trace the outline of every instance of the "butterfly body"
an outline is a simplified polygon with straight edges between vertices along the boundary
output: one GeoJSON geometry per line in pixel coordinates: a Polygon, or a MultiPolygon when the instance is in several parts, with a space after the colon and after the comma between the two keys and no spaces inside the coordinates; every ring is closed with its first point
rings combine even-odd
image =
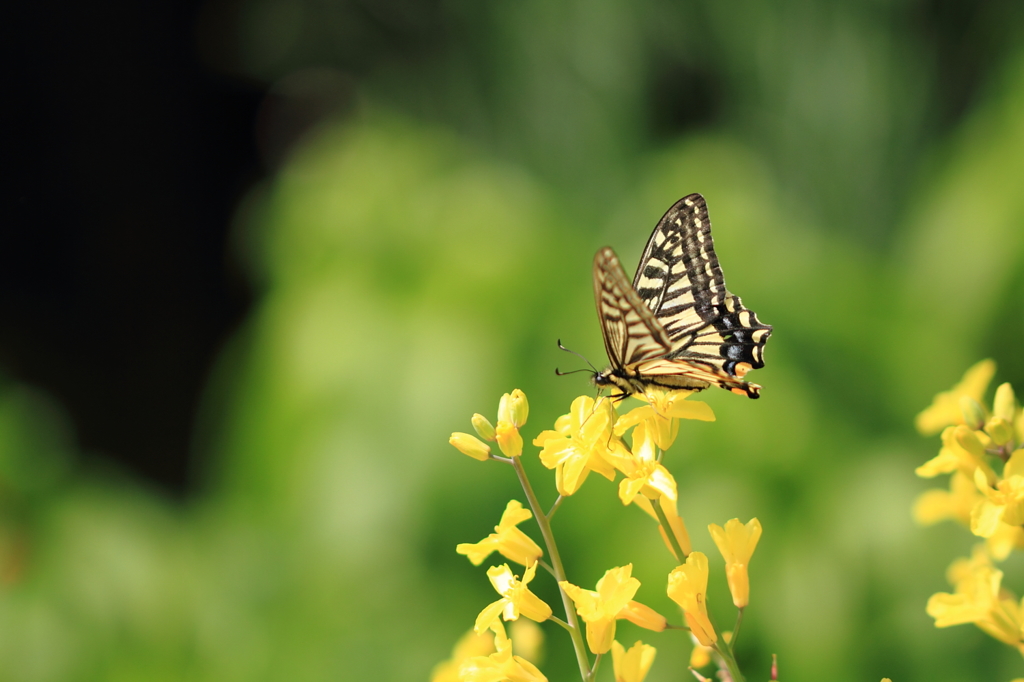
{"type": "Polygon", "coordinates": [[[763,366],[763,348],[773,328],[762,323],[726,287],[712,242],[706,204],[700,194],[692,194],[676,202],[660,220],[648,242],[631,284],[612,248],[599,249],[594,260],[594,290],[603,336],[611,367],[593,376],[596,386],[613,386],[626,395],[644,392],[648,387],[700,390],[713,384],[742,395],[757,399],[761,387],[742,378],[749,371],[763,366]]]}

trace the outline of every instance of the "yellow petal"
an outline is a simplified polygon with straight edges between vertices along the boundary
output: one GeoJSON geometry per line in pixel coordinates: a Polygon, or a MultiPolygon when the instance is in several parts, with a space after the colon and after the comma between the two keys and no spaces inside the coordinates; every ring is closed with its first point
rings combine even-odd
{"type": "Polygon", "coordinates": [[[533,564],[543,555],[543,551],[535,541],[518,528],[512,528],[502,533],[497,548],[502,555],[515,562],[525,566],[533,564]]]}
{"type": "Polygon", "coordinates": [[[1004,479],[1008,479],[1014,476],[1024,476],[1024,449],[1019,449],[1012,453],[1004,466],[1003,475],[1004,479]]]}
{"type": "Polygon", "coordinates": [[[526,587],[518,592],[518,597],[515,601],[519,613],[536,622],[543,622],[552,616],[552,608],[526,587]]]}
{"type": "Polygon", "coordinates": [[[500,450],[508,457],[518,457],[522,454],[523,440],[518,430],[512,422],[501,420],[498,424],[496,430],[496,437],[500,450]]]}
{"type": "Polygon", "coordinates": [[[749,578],[747,564],[734,563],[726,566],[727,580],[734,605],[738,608],[743,608],[749,604],[749,578]]]}
{"type": "Polygon", "coordinates": [[[507,598],[502,598],[485,607],[478,615],[473,629],[477,633],[482,633],[491,628],[493,623],[498,619],[508,602],[507,598]]]}
{"type": "Polygon", "coordinates": [[[430,682],[459,682],[459,668],[464,660],[474,657],[485,657],[495,650],[492,637],[487,633],[479,634],[471,630],[456,642],[451,658],[435,666],[431,674],[430,682]]]}
{"type": "Polygon", "coordinates": [[[990,537],[997,531],[1002,518],[1002,514],[1004,507],[997,505],[986,499],[979,502],[972,512],[971,519],[971,530],[975,535],[986,538],[990,537]]]}
{"type": "Polygon", "coordinates": [[[709,530],[726,563],[727,580],[735,607],[744,608],[749,602],[749,581],[747,565],[761,535],[761,525],[755,517],[746,526],[737,519],[729,520],[724,528],[711,523],[709,530]]]}
{"type": "Polygon", "coordinates": [[[593,654],[602,654],[608,652],[611,648],[614,639],[616,628],[616,619],[613,617],[586,622],[586,636],[588,647],[593,654]]]}
{"type": "Polygon", "coordinates": [[[585,621],[596,620],[606,617],[600,606],[601,602],[600,597],[596,592],[582,588],[572,584],[567,581],[561,581],[559,584],[563,591],[568,595],[575,605],[577,612],[585,621]]]}
{"type": "Polygon", "coordinates": [[[616,617],[635,595],[640,586],[640,581],[631,576],[632,563],[621,567],[617,567],[607,570],[604,575],[597,583],[597,591],[601,599],[601,608],[606,616],[616,617]]]}
{"type": "Polygon", "coordinates": [[[685,620],[692,634],[696,637],[699,642],[705,646],[712,646],[717,640],[717,636],[711,623],[706,613],[692,612],[686,611],[684,615],[685,620]]]}
{"type": "Polygon", "coordinates": [[[661,632],[667,627],[667,619],[652,608],[634,600],[631,600],[618,615],[618,618],[628,620],[638,626],[654,631],[661,632]]]}
{"type": "Polygon", "coordinates": [[[984,430],[992,439],[996,446],[1001,446],[1013,440],[1014,436],[1014,430],[1012,425],[1008,422],[999,417],[991,417],[985,424],[984,430]]]}
{"type": "Polygon", "coordinates": [[[917,415],[916,424],[918,431],[924,435],[933,435],[949,425],[962,424],[963,418],[959,403],[960,397],[966,395],[980,401],[987,386],[994,374],[996,367],[994,361],[988,359],[980,362],[968,369],[959,383],[949,391],[939,393],[934,399],[932,405],[917,415]]]}
{"type": "Polygon", "coordinates": [[[613,642],[612,648],[614,673],[616,682],[643,682],[656,657],[656,649],[652,646],[644,644],[638,640],[627,652],[619,642],[613,642]]]}
{"type": "Polygon", "coordinates": [[[993,559],[997,561],[1002,561],[1008,558],[1013,550],[1024,548],[1024,529],[1019,526],[1012,526],[1002,522],[990,537],[986,539],[986,546],[993,559]]]}
{"type": "Polygon", "coordinates": [[[695,644],[689,660],[689,666],[692,668],[701,668],[707,665],[711,662],[711,654],[713,650],[712,648],[701,645],[694,640],[695,644]]]}
{"type": "Polygon", "coordinates": [[[667,415],[677,419],[686,419],[704,421],[715,421],[716,417],[711,407],[707,403],[700,401],[686,401],[681,400],[673,400],[667,415]]]}
{"type": "Polygon", "coordinates": [[[687,622],[693,634],[702,645],[709,646],[717,641],[717,636],[707,616],[706,605],[706,594],[708,574],[707,557],[701,552],[692,552],[687,558],[686,563],[675,568],[670,574],[668,580],[668,596],[682,608],[687,622]]]}
{"type": "Polygon", "coordinates": [[[987,417],[985,408],[979,402],[976,398],[966,395],[961,395],[959,401],[960,407],[964,424],[972,429],[980,429],[984,424],[987,417]]]}
{"type": "Polygon", "coordinates": [[[543,448],[546,447],[549,440],[554,439],[558,439],[565,440],[565,434],[564,434],[557,430],[544,430],[532,441],[532,445],[543,448]]]}
{"type": "Polygon", "coordinates": [[[473,565],[477,566],[481,564],[483,560],[497,549],[497,542],[491,536],[478,543],[461,543],[456,546],[456,553],[467,556],[473,565]]]}
{"type": "Polygon", "coordinates": [[[528,509],[524,508],[521,503],[513,499],[508,502],[496,530],[499,531],[509,528],[532,518],[532,512],[528,509]]]}
{"type": "Polygon", "coordinates": [[[725,529],[712,523],[709,528],[712,537],[727,563],[748,563],[762,534],[762,528],[758,519],[754,518],[746,524],[741,523],[738,519],[732,519],[726,523],[725,529]]]}
{"type": "Polygon", "coordinates": [[[510,635],[515,649],[522,658],[535,663],[539,662],[543,654],[544,632],[534,621],[524,618],[512,622],[510,635]]]}

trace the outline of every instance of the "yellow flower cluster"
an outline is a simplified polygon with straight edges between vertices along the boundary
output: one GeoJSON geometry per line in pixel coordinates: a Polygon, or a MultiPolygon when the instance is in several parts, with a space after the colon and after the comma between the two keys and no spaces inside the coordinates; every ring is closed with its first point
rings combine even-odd
{"type": "Polygon", "coordinates": [[[949,519],[962,523],[985,542],[976,545],[971,558],[956,559],[946,574],[955,592],[934,594],[929,600],[927,610],[938,628],[971,622],[990,635],[1024,653],[1024,605],[1002,586],[1003,573],[994,564],[1007,558],[1014,549],[1024,548],[1024,414],[1017,402],[1012,387],[1006,382],[996,389],[991,409],[983,403],[983,396],[995,372],[995,362],[984,360],[969,369],[955,388],[937,395],[931,406],[918,415],[916,425],[923,435],[941,434],[942,446],[937,456],[916,469],[918,476],[931,478],[941,474],[951,474],[948,489],[929,490],[920,496],[914,506],[914,516],[922,525],[949,519]]]}
{"type": "MultiPolygon", "coordinates": [[[[616,622],[623,619],[657,633],[669,627],[667,618],[634,599],[641,582],[632,576],[632,564],[608,569],[592,591],[567,581],[549,521],[562,502],[577,492],[593,471],[612,482],[620,475],[618,497],[623,505],[635,504],[656,520],[666,545],[679,564],[667,577],[667,594],[678,606],[707,664],[714,657],[735,679],[739,679],[729,635],[721,640],[707,611],[708,557],[692,550],[686,527],[677,510],[677,481],[662,462],[662,454],[678,437],[680,419],[715,420],[711,407],[702,402],[686,400],[693,391],[651,391],[640,398],[646,403],[619,416],[614,399],[579,396],[567,412],[534,439],[542,465],[554,471],[558,498],[549,512],[542,511],[521,463],[523,440],[518,431],[526,422],[529,407],[525,395],[518,389],[501,397],[496,427],[479,413],[471,419],[477,435],[452,433],[451,444],[473,459],[502,461],[514,466],[531,508],[510,500],[494,532],[479,542],[459,544],[456,550],[478,566],[494,551],[525,568],[521,580],[507,564],[492,567],[486,572],[500,598],[479,612],[473,631],[453,653],[453,658],[436,669],[433,680],[545,680],[544,676],[528,660],[512,654],[512,646],[504,632],[503,621],[516,621],[521,615],[535,622],[554,621],[570,633],[584,679],[591,679],[601,657],[611,651],[617,682],[642,682],[657,655],[654,647],[637,641],[629,650],[615,640],[616,622]],[[551,607],[529,589],[539,566],[555,577],[566,612],[564,621],[554,616],[551,607]],[[543,561],[545,550],[517,526],[531,518],[537,521],[551,563],[543,561]],[[504,457],[493,455],[487,442],[496,443],[504,457]],[[592,666],[586,653],[597,655],[592,666]]],[[[713,524],[708,528],[726,563],[726,575],[734,605],[742,611],[749,601],[748,564],[762,532],[757,518],[745,524],[734,518],[723,527],[713,524]]]]}
{"type": "Polygon", "coordinates": [[[518,429],[526,423],[528,415],[528,404],[525,394],[517,388],[510,394],[504,394],[500,400],[498,412],[498,423],[495,428],[482,414],[473,414],[472,425],[480,438],[461,432],[453,433],[448,441],[464,454],[483,462],[492,457],[490,446],[483,441],[497,442],[500,450],[506,457],[513,458],[522,454],[523,441],[518,429]]]}

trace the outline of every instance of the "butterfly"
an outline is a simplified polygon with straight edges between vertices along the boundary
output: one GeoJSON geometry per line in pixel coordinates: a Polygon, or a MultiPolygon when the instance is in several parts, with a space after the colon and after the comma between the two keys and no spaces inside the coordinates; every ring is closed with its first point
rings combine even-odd
{"type": "Polygon", "coordinates": [[[712,384],[750,398],[759,398],[760,386],[742,379],[749,370],[763,367],[763,350],[773,327],[761,323],[753,312],[743,306],[739,298],[728,291],[713,246],[705,198],[695,193],[678,200],[662,217],[648,241],[631,285],[617,256],[609,246],[601,249],[595,254],[593,273],[595,299],[610,367],[592,377],[597,387],[612,386],[624,396],[644,392],[649,388],[702,390],[712,384]]]}

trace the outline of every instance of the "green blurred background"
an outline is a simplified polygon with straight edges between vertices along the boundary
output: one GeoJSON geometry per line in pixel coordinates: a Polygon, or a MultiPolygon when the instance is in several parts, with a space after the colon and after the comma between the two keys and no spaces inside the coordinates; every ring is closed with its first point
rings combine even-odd
{"type": "MultiPolygon", "coordinates": [[[[998,375],[1024,391],[1024,15],[1019,3],[642,0],[476,2],[223,0],[202,5],[194,20],[195,50],[208,72],[266,90],[255,130],[267,171],[236,206],[229,247],[255,292],[255,303],[207,377],[194,427],[195,483],[185,498],[171,496],[95,456],[83,456],[59,400],[12,378],[0,383],[0,680],[422,680],[494,596],[486,576],[453,550],[490,532],[509,498],[524,499],[509,469],[464,458],[446,443],[478,411],[493,418],[500,394],[521,387],[530,399],[529,437],[550,426],[576,395],[592,393],[584,375],[556,378],[552,369],[580,364],[555,348],[556,339],[604,365],[589,274],[594,250],[608,244],[631,266],[664,209],[690,191],[705,194],[729,287],[774,330],[756,403],[715,389],[703,394],[719,421],[685,424],[669,458],[695,547],[712,555],[711,609],[723,623],[733,615],[707,524],[757,516],[764,525],[739,652],[748,680],[765,679],[774,652],[785,680],[1003,680],[1024,675],[1020,655],[970,626],[936,630],[923,610],[929,594],[945,590],[944,568],[973,544],[964,528],[914,526],[909,506],[927,484],[912,473],[939,445],[914,434],[912,417],[977,359],[995,357],[998,375]]],[[[663,588],[671,562],[647,516],[618,503],[613,485],[596,477],[560,509],[555,525],[571,581],[589,587],[610,567],[633,561],[641,601],[673,614],[663,588]]],[[[683,679],[690,643],[676,634],[652,635],[622,624],[620,641],[643,639],[660,650],[649,680],[683,679]]],[[[566,636],[547,625],[547,677],[567,681],[577,674],[566,636]]],[[[544,502],[553,501],[553,480],[527,447],[528,468],[544,502]]],[[[1004,585],[1024,591],[1022,563],[1011,558],[1004,585]]],[[[550,581],[539,575],[537,592],[556,603],[550,581]]]]}

